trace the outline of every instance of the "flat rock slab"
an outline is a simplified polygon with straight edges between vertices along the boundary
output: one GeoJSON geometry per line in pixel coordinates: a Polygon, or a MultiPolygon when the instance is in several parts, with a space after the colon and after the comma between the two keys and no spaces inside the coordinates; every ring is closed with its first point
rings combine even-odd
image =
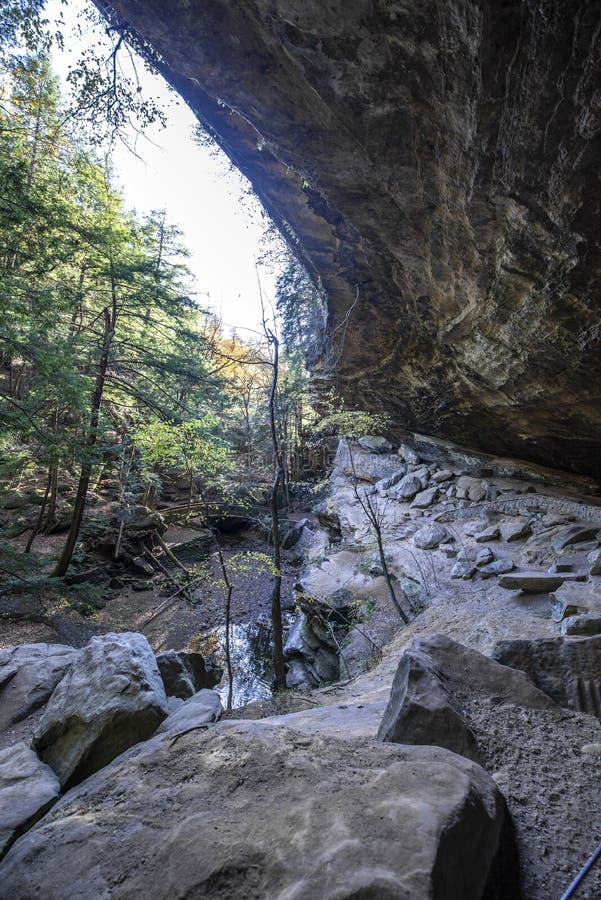
{"type": "Polygon", "coordinates": [[[52,769],[42,763],[34,752],[22,742],[0,751],[0,859],[2,859],[16,839],[40,818],[58,799],[60,788],[59,781],[52,769]]]}
{"type": "Polygon", "coordinates": [[[520,590],[526,593],[544,593],[556,590],[566,581],[582,580],[582,576],[575,575],[572,573],[547,573],[542,572],[514,572],[502,575],[499,579],[499,586],[506,589],[515,590],[520,590]]]}
{"type": "Polygon", "coordinates": [[[175,738],[162,735],[133,750],[64,798],[47,817],[17,843],[0,868],[1,897],[22,900],[42,895],[46,900],[81,900],[186,897],[237,900],[272,898],[307,900],[353,897],[414,900],[481,900],[500,844],[505,806],[493,780],[479,766],[447,751],[428,747],[409,747],[288,730],[267,720],[224,723],[175,738]]]}
{"type": "Polygon", "coordinates": [[[167,714],[167,699],[154,655],[145,636],[133,633],[97,635],[78,653],[73,664],[56,688],[46,708],[35,733],[32,745],[44,762],[48,763],[58,775],[63,788],[73,786],[105,765],[134,744],[151,736],[167,714]]]}
{"type": "Polygon", "coordinates": [[[493,655],[497,661],[525,672],[536,685],[557,703],[563,706],[601,717],[601,635],[596,636],[567,638],[562,637],[533,640],[509,640],[500,642],[496,645],[493,655]]]}
{"type": "Polygon", "coordinates": [[[0,731],[5,730],[11,725],[24,719],[43,706],[48,700],[57,685],[71,665],[77,654],[73,647],[57,644],[34,643],[11,647],[0,651],[0,731]]]}

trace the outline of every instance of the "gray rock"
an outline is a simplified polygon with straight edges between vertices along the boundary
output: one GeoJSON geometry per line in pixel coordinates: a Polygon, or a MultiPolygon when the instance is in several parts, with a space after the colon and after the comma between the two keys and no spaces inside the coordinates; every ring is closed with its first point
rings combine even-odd
{"type": "Polygon", "coordinates": [[[550,594],[550,601],[553,621],[559,622],[568,616],[572,616],[580,613],[598,610],[601,614],[601,594],[593,593],[588,585],[573,583],[563,584],[559,589],[550,594]]]}
{"type": "Polygon", "coordinates": [[[155,574],[155,570],[153,566],[146,560],[141,556],[139,556],[132,559],[130,565],[139,572],[148,576],[151,576],[155,574]]]}
{"type": "Polygon", "coordinates": [[[407,463],[412,465],[416,465],[420,462],[420,458],[416,451],[408,445],[404,443],[402,443],[399,449],[398,453],[407,463]]]}
{"type": "Polygon", "coordinates": [[[587,558],[590,568],[590,574],[594,576],[601,575],[601,550],[596,549],[592,551],[588,554],[587,558]]]}
{"type": "Polygon", "coordinates": [[[564,619],[561,626],[562,634],[567,635],[597,635],[601,634],[601,614],[582,614],[580,615],[571,615],[564,619]]]}
{"type": "Polygon", "coordinates": [[[481,567],[485,566],[493,562],[494,558],[494,554],[491,548],[487,547],[483,547],[483,548],[479,550],[476,556],[475,563],[476,561],[476,566],[481,567]]]}
{"type": "Polygon", "coordinates": [[[406,468],[403,468],[394,473],[390,476],[379,481],[375,484],[375,488],[379,491],[386,491],[398,484],[403,479],[406,474],[406,468]]]}
{"type": "Polygon", "coordinates": [[[542,572],[519,572],[503,575],[499,580],[499,585],[504,588],[512,590],[520,590],[527,593],[542,593],[554,591],[558,588],[567,580],[573,580],[574,576],[569,573],[550,573],[542,572]]]}
{"type": "Polygon", "coordinates": [[[448,469],[443,469],[435,472],[432,476],[432,481],[438,484],[449,481],[454,477],[454,473],[448,469]]]}
{"type": "Polygon", "coordinates": [[[438,549],[444,553],[446,557],[450,559],[458,557],[458,553],[457,548],[450,544],[441,544],[438,549]]]}
{"type": "Polygon", "coordinates": [[[205,689],[198,692],[184,702],[162,722],[157,732],[158,734],[168,732],[181,732],[191,728],[197,728],[218,721],[223,711],[220,697],[217,691],[205,689]]]}
{"type": "Polygon", "coordinates": [[[595,538],[599,530],[599,526],[586,526],[578,524],[574,524],[561,529],[553,541],[552,546],[555,551],[559,552],[568,546],[595,538]]]}
{"type": "Polygon", "coordinates": [[[497,643],[492,656],[503,664],[524,671],[536,685],[557,703],[563,706],[601,717],[601,636],[567,638],[562,637],[530,640],[510,640],[497,643]]]}
{"type": "Polygon", "coordinates": [[[485,578],[497,575],[501,575],[512,571],[515,567],[513,560],[508,558],[500,558],[480,568],[481,575],[485,578]]]}
{"type": "Polygon", "coordinates": [[[167,696],[175,696],[185,700],[191,697],[199,690],[212,687],[219,683],[223,670],[207,667],[201,654],[183,651],[167,650],[157,655],[156,659],[167,696]]]}
{"type": "Polygon", "coordinates": [[[365,436],[358,439],[358,443],[361,448],[371,453],[380,454],[393,452],[393,445],[386,439],[380,436],[365,436]]]}
{"type": "Polygon", "coordinates": [[[286,680],[289,688],[314,688],[324,682],[338,681],[340,677],[340,663],[337,646],[331,635],[317,617],[302,613],[291,629],[284,648],[284,655],[288,665],[286,680]]]}
{"type": "Polygon", "coordinates": [[[60,789],[58,779],[53,771],[39,760],[36,754],[22,742],[0,751],[0,859],[2,859],[17,838],[21,835],[49,810],[58,798],[60,789]]]}
{"type": "Polygon", "coordinates": [[[500,530],[502,538],[507,542],[511,542],[523,539],[532,534],[532,528],[528,519],[522,519],[507,523],[500,524],[500,530]]]}
{"type": "Polygon", "coordinates": [[[470,561],[457,561],[452,568],[449,576],[454,579],[459,579],[468,580],[473,577],[477,570],[475,566],[470,561]]]}
{"type": "Polygon", "coordinates": [[[433,661],[427,654],[411,648],[404,653],[394,678],[389,701],[378,732],[378,739],[385,742],[440,746],[474,761],[480,761],[476,739],[457,706],[445,688],[433,661]]]}
{"type": "Polygon", "coordinates": [[[416,494],[422,490],[422,483],[419,478],[412,474],[407,474],[398,483],[395,489],[395,496],[400,499],[407,500],[414,498],[416,494]]]}
{"type": "Polygon", "coordinates": [[[450,534],[444,526],[437,524],[429,524],[418,530],[413,536],[413,540],[416,546],[421,549],[435,549],[439,544],[447,542],[450,538],[450,534]]]}
{"type": "Polygon", "coordinates": [[[495,540],[499,538],[499,530],[498,526],[494,525],[490,525],[480,532],[475,535],[475,541],[478,543],[484,543],[495,540]]]}
{"type": "Polygon", "coordinates": [[[480,900],[494,882],[504,820],[504,801],[491,777],[477,765],[443,749],[378,743],[365,737],[344,739],[355,710],[334,710],[272,720],[222,722],[206,730],[194,730],[176,740],[167,733],[133,750],[59,802],[47,817],[17,843],[3,864],[3,892],[13,900],[42,897],[46,900],[98,900],[109,896],[226,898],[233,900],[294,897],[300,899],[347,897],[480,900]],[[334,735],[327,725],[328,715],[337,723],[334,735]],[[307,727],[311,719],[317,720],[313,734],[307,727]]]}
{"type": "Polygon", "coordinates": [[[535,686],[527,676],[502,665],[479,653],[454,641],[445,635],[435,634],[425,638],[414,638],[409,650],[402,657],[394,679],[389,701],[378,734],[380,740],[404,743],[422,743],[443,746],[469,758],[478,759],[478,750],[470,724],[470,704],[481,702],[482,698],[494,698],[494,703],[510,703],[533,709],[548,709],[555,706],[549,697],[535,686]]]}
{"type": "Polygon", "coordinates": [[[55,689],[35,732],[32,745],[43,761],[49,764],[57,774],[63,788],[71,787],[95,772],[134,744],[151,736],[167,714],[166,696],[155,658],[146,638],[139,633],[97,635],[78,654],[72,666],[55,689]]]}
{"type": "Polygon", "coordinates": [[[430,507],[435,502],[438,497],[439,493],[438,487],[432,487],[425,490],[421,491],[415,496],[411,506],[418,509],[424,509],[430,507]]]}
{"type": "Polygon", "coordinates": [[[73,647],[57,644],[34,643],[17,646],[0,651],[0,732],[6,729],[12,724],[20,721],[42,707],[48,700],[57,685],[71,665],[77,654],[73,647]]]}
{"type": "Polygon", "coordinates": [[[571,572],[574,570],[575,564],[573,557],[560,557],[551,564],[548,571],[552,573],[560,573],[571,572]]]}

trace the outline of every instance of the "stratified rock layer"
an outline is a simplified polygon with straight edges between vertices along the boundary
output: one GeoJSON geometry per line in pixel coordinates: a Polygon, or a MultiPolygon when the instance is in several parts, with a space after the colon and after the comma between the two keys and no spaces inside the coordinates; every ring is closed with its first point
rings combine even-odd
{"type": "Polygon", "coordinates": [[[599,4],[574,0],[549,0],[544,5],[518,0],[459,0],[455,2],[376,0],[256,0],[191,3],[187,0],[94,0],[105,12],[111,8],[160,53],[162,70],[234,162],[249,177],[260,198],[327,294],[331,347],[322,349],[320,367],[327,378],[335,365],[338,383],[351,402],[391,413],[399,427],[451,438],[470,446],[593,474],[600,471],[601,410],[597,394],[600,380],[598,214],[601,184],[597,176],[601,133],[599,4]]]}

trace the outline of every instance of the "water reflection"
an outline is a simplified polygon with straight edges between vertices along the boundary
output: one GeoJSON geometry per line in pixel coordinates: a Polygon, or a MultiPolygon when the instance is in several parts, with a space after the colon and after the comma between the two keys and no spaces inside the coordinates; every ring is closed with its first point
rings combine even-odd
{"type": "MultiPolygon", "coordinates": [[[[273,672],[271,642],[271,627],[264,623],[256,622],[239,625],[230,625],[230,643],[233,674],[233,692],[232,704],[235,709],[253,701],[272,697],[273,672]]],[[[212,633],[217,640],[223,657],[223,664],[225,669],[225,626],[214,629],[212,633]]],[[[228,678],[226,670],[221,683],[217,688],[224,706],[227,704],[228,688],[228,678]]]]}

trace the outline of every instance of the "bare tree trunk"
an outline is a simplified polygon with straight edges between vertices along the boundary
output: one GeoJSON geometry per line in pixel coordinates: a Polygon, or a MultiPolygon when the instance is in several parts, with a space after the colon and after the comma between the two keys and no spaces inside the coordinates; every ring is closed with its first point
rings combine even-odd
{"type": "Polygon", "coordinates": [[[30,552],[34,541],[41,529],[52,480],[52,464],[51,462],[49,469],[45,492],[36,523],[27,541],[24,551],[26,553],[30,552]]]}
{"type": "Polygon", "coordinates": [[[104,311],[104,328],[102,348],[92,397],[91,412],[85,450],[86,456],[82,463],[70,529],[62,553],[52,574],[56,577],[64,576],[68,570],[79,535],[84,514],[88,490],[92,472],[92,453],[97,442],[101,406],[113,337],[117,318],[117,306],[116,285],[113,273],[111,272],[112,308],[106,307],[104,311]]]}
{"type": "Polygon", "coordinates": [[[379,557],[390,599],[393,605],[404,623],[408,624],[409,620],[401,606],[393,586],[384,551],[380,517],[378,509],[374,507],[368,495],[361,496],[358,489],[358,479],[354,463],[351,441],[347,438],[347,442],[353,478],[353,490],[356,498],[360,504],[373,529],[378,549],[379,557]]]}
{"type": "Polygon", "coordinates": [[[269,415],[272,449],[274,460],[274,478],[272,484],[270,500],[273,547],[273,559],[275,572],[271,603],[271,616],[273,643],[273,659],[276,691],[284,690],[286,686],[286,672],[283,651],[283,629],[281,603],[281,541],[279,525],[278,498],[279,487],[283,478],[283,470],[276,428],[275,407],[275,397],[277,385],[279,368],[279,343],[277,338],[272,332],[268,332],[268,338],[273,348],[273,375],[269,398],[269,415]]]}

